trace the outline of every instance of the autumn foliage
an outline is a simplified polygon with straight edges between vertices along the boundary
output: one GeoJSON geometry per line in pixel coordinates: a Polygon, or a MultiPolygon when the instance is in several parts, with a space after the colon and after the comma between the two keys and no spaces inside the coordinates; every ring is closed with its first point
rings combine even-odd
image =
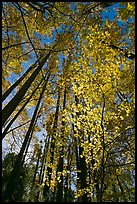
{"type": "Polygon", "coordinates": [[[2,195],[5,202],[27,201],[38,202],[134,202],[135,196],[135,30],[134,26],[135,8],[135,2],[89,2],[2,2],[2,99],[3,103],[2,118],[3,131],[2,135],[3,143],[3,172],[2,195]],[[115,14],[114,19],[103,18],[103,12],[111,13],[114,8],[115,14]]]}

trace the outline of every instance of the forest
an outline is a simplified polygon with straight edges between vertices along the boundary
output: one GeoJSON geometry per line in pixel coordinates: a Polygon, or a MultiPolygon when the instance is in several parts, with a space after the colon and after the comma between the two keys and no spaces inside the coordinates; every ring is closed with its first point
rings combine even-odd
{"type": "Polygon", "coordinates": [[[135,202],[135,2],[36,2],[2,2],[2,119],[2,202],[135,202]]]}

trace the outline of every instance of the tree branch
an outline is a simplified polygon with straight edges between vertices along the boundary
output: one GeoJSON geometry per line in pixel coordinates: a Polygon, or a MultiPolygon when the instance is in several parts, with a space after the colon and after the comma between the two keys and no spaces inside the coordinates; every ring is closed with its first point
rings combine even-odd
{"type": "Polygon", "coordinates": [[[37,58],[38,59],[39,59],[38,55],[32,42],[29,35],[26,23],[24,18],[23,13],[21,9],[19,4],[18,3],[18,1],[17,4],[18,4],[19,8],[22,18],[25,28],[27,36],[34,50],[35,54],[37,58]]]}
{"type": "Polygon", "coordinates": [[[135,59],[135,54],[128,52],[128,51],[118,47],[115,45],[106,43],[105,41],[102,41],[102,43],[110,47],[115,50],[123,52],[123,55],[128,58],[132,60],[135,59]]]}
{"type": "Polygon", "coordinates": [[[2,50],[4,50],[17,46],[24,44],[31,43],[27,41],[25,42],[19,43],[11,45],[5,46],[7,47],[2,48],[2,50]]]}

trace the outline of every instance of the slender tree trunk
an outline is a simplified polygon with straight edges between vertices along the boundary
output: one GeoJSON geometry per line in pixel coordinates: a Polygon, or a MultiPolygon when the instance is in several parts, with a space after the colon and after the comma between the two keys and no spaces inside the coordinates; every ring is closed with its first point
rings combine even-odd
{"type": "MultiPolygon", "coordinates": [[[[100,199],[100,195],[99,182],[97,176],[97,170],[94,170],[93,176],[94,184],[95,182],[96,196],[96,200],[98,203],[100,199]]],[[[95,165],[95,159],[93,157],[93,149],[91,149],[91,162],[93,169],[95,165]]],[[[88,132],[88,136],[89,134],[88,139],[89,144],[91,142],[90,139],[90,132],[88,132]]]]}
{"type": "MultiPolygon", "coordinates": [[[[45,164],[44,164],[46,161],[46,154],[48,150],[49,142],[50,137],[47,135],[45,142],[44,150],[42,158],[41,166],[40,171],[39,178],[38,182],[40,186],[43,182],[45,168],[45,164]]],[[[39,190],[35,199],[36,202],[38,202],[39,198],[39,194],[40,192],[39,190]]]]}
{"type": "Polygon", "coordinates": [[[34,175],[32,183],[32,190],[34,188],[35,180],[36,180],[36,176],[38,169],[40,159],[41,153],[41,149],[42,149],[41,147],[38,151],[38,155],[37,162],[34,173],[34,175]]]}
{"type": "Polygon", "coordinates": [[[13,118],[12,120],[11,118],[11,120],[6,127],[3,133],[2,134],[2,139],[5,137],[9,129],[13,123],[23,110],[30,100],[36,91],[39,87],[43,80],[43,78],[36,88],[32,93],[30,96],[21,108],[18,112],[13,118]]]}
{"type": "Polygon", "coordinates": [[[105,97],[103,93],[103,101],[102,116],[101,121],[102,135],[102,150],[103,148],[102,155],[102,160],[101,164],[102,168],[102,174],[101,178],[102,176],[101,180],[100,195],[100,202],[102,202],[103,194],[104,181],[105,175],[104,160],[105,155],[104,157],[105,151],[105,145],[104,130],[104,124],[103,126],[104,121],[104,117],[105,103],[105,97]]]}
{"type": "MultiPolygon", "coordinates": [[[[80,140],[76,141],[78,142],[78,147],[77,145],[78,151],[76,154],[76,160],[78,160],[77,162],[77,166],[78,170],[77,168],[78,172],[80,169],[80,173],[76,175],[78,175],[80,179],[80,189],[88,188],[87,187],[87,180],[86,182],[87,176],[87,168],[85,160],[85,156],[81,157],[81,156],[83,153],[83,147],[80,146],[80,140]],[[77,155],[79,152],[79,156],[77,155]]],[[[89,202],[89,198],[87,197],[87,193],[84,193],[79,199],[80,202],[89,202]]],[[[75,94],[75,102],[77,106],[79,104],[79,100],[75,94]]],[[[79,134],[83,136],[84,136],[83,133],[83,131],[81,130],[79,130],[79,134]]],[[[77,118],[80,114],[80,112],[76,114],[77,118]]],[[[77,149],[76,150],[77,152],[77,149]]]]}
{"type": "MultiPolygon", "coordinates": [[[[33,189],[36,190],[38,186],[37,187],[37,183],[35,186],[35,182],[38,169],[40,158],[42,149],[42,145],[41,147],[38,151],[38,155],[37,162],[35,169],[33,178],[32,182],[31,191],[33,191],[33,189]]],[[[34,195],[32,196],[35,196],[35,199],[38,197],[34,195]]],[[[30,200],[31,199],[27,200],[30,201],[30,200]]]]}
{"type": "MultiPolygon", "coordinates": [[[[74,140],[75,152],[76,161],[77,175],[77,189],[81,188],[80,187],[80,164],[78,150],[77,138],[75,137],[74,136],[74,140]]],[[[76,132],[74,128],[74,124],[72,124],[72,128],[74,135],[76,132]]]]}
{"type": "MultiPolygon", "coordinates": [[[[51,141],[50,152],[50,162],[51,166],[53,164],[54,154],[55,145],[56,135],[56,131],[58,119],[59,108],[60,102],[60,90],[58,93],[58,97],[57,102],[55,115],[53,127],[53,133],[51,141]]],[[[48,180],[46,181],[45,182],[43,193],[43,195],[45,198],[45,202],[48,202],[50,200],[49,195],[50,185],[52,170],[52,168],[48,166],[47,169],[47,174],[48,180]],[[47,184],[48,181],[48,186],[47,184]]]]}
{"type": "MultiPolygon", "coordinates": [[[[62,181],[58,182],[57,186],[57,190],[56,201],[59,202],[63,202],[63,176],[61,173],[60,180],[62,181]]],[[[62,147],[61,152],[60,150],[59,164],[58,162],[57,172],[63,172],[63,160],[64,148],[64,144],[63,144],[62,147]]],[[[61,134],[62,144],[63,142],[64,143],[64,131],[65,123],[66,122],[62,121],[62,127],[61,134]]],[[[63,106],[63,110],[65,109],[66,103],[66,88],[65,86],[64,95],[63,106]]]]}
{"type": "MultiPolygon", "coordinates": [[[[83,189],[87,187],[87,180],[86,182],[87,176],[87,169],[85,160],[85,156],[81,157],[83,158],[80,157],[80,171],[81,169],[80,175],[81,189],[83,189]]],[[[89,202],[89,198],[87,197],[87,193],[84,193],[81,197],[81,201],[84,202],[89,202]]],[[[83,147],[80,147],[79,145],[79,155],[82,155],[83,151],[83,147]]]]}
{"type": "MultiPolygon", "coordinates": [[[[47,144],[45,150],[45,154],[42,156],[46,157],[44,158],[44,162],[46,162],[46,158],[49,147],[49,143],[50,137],[49,135],[48,138],[47,144]]],[[[44,176],[45,166],[44,164],[42,174],[40,182],[41,185],[43,182],[44,176]]]]}
{"type": "Polygon", "coordinates": [[[28,74],[37,64],[38,60],[31,66],[30,66],[28,70],[26,70],[26,72],[12,85],[2,96],[2,101],[4,101],[8,96],[21,82],[28,74]]]}
{"type": "Polygon", "coordinates": [[[38,111],[41,100],[44,92],[46,88],[46,87],[50,74],[49,74],[46,81],[44,85],[41,93],[36,107],[34,113],[28,130],[20,151],[18,155],[12,171],[6,187],[6,189],[4,193],[3,199],[4,203],[6,201],[10,202],[14,201],[14,192],[16,187],[16,183],[20,175],[21,167],[22,169],[23,164],[22,159],[23,161],[23,155],[27,146],[29,140],[30,143],[30,135],[32,130],[34,126],[34,124],[38,111]]]}
{"type": "Polygon", "coordinates": [[[32,74],[29,78],[24,84],[22,87],[9,103],[5,106],[2,112],[2,127],[6,121],[10,116],[16,108],[24,96],[26,92],[29,88],[32,83],[42,68],[49,57],[51,53],[50,51],[46,56],[41,62],[39,65],[32,74]]]}
{"type": "Polygon", "coordinates": [[[113,190],[116,196],[117,197],[113,199],[116,200],[113,202],[119,202],[119,197],[117,195],[117,191],[114,184],[113,185],[113,190]]]}
{"type": "MultiPolygon", "coordinates": [[[[64,192],[64,202],[68,202],[69,200],[69,196],[68,192],[69,188],[68,187],[69,173],[67,172],[65,179],[64,192]]],[[[70,169],[70,161],[69,163],[70,155],[70,146],[69,144],[68,152],[67,161],[67,165],[66,170],[69,171],[70,169]]]]}

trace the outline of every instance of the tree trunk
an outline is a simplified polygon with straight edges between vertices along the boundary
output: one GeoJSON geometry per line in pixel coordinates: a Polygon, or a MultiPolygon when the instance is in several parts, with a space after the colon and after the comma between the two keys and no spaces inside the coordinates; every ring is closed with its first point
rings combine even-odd
{"type": "Polygon", "coordinates": [[[38,151],[38,155],[37,162],[35,169],[34,175],[32,183],[32,190],[34,187],[35,181],[37,172],[38,170],[39,162],[41,154],[41,149],[42,149],[41,147],[38,151]]]}
{"type": "MultiPolygon", "coordinates": [[[[58,119],[59,108],[60,100],[60,90],[58,93],[58,97],[57,102],[55,115],[53,127],[53,133],[51,141],[50,152],[50,163],[52,166],[53,162],[54,156],[55,143],[56,135],[56,131],[58,119]]],[[[45,198],[45,202],[48,202],[50,200],[49,195],[50,185],[52,170],[52,168],[48,166],[47,169],[47,175],[48,179],[47,182],[45,181],[44,189],[43,191],[43,195],[45,198]],[[47,184],[48,181],[48,186],[47,184]]]]}
{"type": "MultiPolygon", "coordinates": [[[[94,183],[97,183],[95,184],[96,194],[96,202],[99,202],[100,200],[100,195],[99,182],[97,176],[97,170],[94,170],[93,177],[94,183]]],[[[94,169],[95,163],[95,159],[93,157],[93,149],[91,149],[91,164],[94,169]]],[[[90,137],[90,132],[88,132],[88,142],[90,143],[91,142],[90,137]]]]}
{"type": "Polygon", "coordinates": [[[29,140],[30,143],[30,135],[32,130],[34,126],[34,124],[38,111],[41,100],[44,92],[46,88],[46,87],[50,74],[49,74],[45,83],[43,87],[42,91],[40,95],[39,100],[35,109],[30,125],[23,143],[20,151],[18,155],[12,171],[4,193],[3,199],[4,203],[6,201],[10,202],[14,201],[14,192],[16,187],[16,183],[20,175],[20,171],[23,165],[22,159],[23,161],[23,155],[27,146],[29,140]]]}
{"type": "MultiPolygon", "coordinates": [[[[70,201],[69,198],[68,190],[69,190],[68,184],[69,176],[68,171],[65,178],[64,194],[64,202],[69,202],[70,201]]],[[[70,146],[69,144],[68,152],[67,161],[67,165],[66,170],[69,171],[70,169],[70,161],[69,163],[70,157],[70,146]]]]}
{"type": "Polygon", "coordinates": [[[10,116],[16,108],[24,96],[26,92],[29,88],[32,83],[42,68],[49,57],[51,53],[50,51],[46,56],[41,62],[39,65],[32,74],[29,78],[24,84],[22,87],[9,103],[5,106],[2,112],[2,127],[6,121],[10,116]]]}
{"type": "MultiPolygon", "coordinates": [[[[46,161],[46,154],[48,150],[49,142],[50,137],[47,135],[45,142],[44,151],[43,153],[41,165],[39,177],[39,181],[38,182],[40,186],[43,182],[45,168],[45,164],[44,164],[46,161]]],[[[39,190],[35,199],[36,202],[38,202],[39,198],[39,194],[40,192],[39,190]]]]}
{"type": "MultiPolygon", "coordinates": [[[[56,203],[57,202],[63,202],[63,174],[62,176],[61,174],[60,179],[62,181],[58,182],[57,187],[56,203]]],[[[58,163],[57,172],[63,172],[63,159],[64,149],[64,145],[62,145],[62,148],[60,152],[59,162],[58,163]]],[[[64,131],[65,123],[66,122],[62,121],[62,126],[61,135],[62,143],[64,143],[64,131]]],[[[66,103],[66,88],[65,86],[64,95],[63,106],[63,110],[65,109],[66,103]]]]}
{"type": "Polygon", "coordinates": [[[11,120],[6,127],[3,133],[2,134],[2,139],[5,137],[8,131],[12,124],[20,114],[28,103],[36,91],[42,82],[43,80],[43,78],[36,88],[32,93],[25,103],[24,104],[18,112],[11,120]]]}
{"type": "Polygon", "coordinates": [[[12,85],[2,96],[2,103],[8,96],[20,83],[28,74],[36,65],[38,61],[38,59],[32,66],[31,65],[27,71],[26,69],[26,72],[12,85]]]}
{"type": "Polygon", "coordinates": [[[116,175],[119,187],[121,191],[124,202],[128,202],[127,201],[124,190],[121,183],[118,175],[116,175]]]}
{"type": "MultiPolygon", "coordinates": [[[[81,157],[79,158],[80,160],[80,171],[81,169],[80,175],[81,189],[83,189],[87,187],[87,181],[86,183],[87,175],[87,169],[85,160],[85,156],[84,155],[81,159],[81,157]]],[[[87,193],[84,193],[81,197],[81,201],[84,202],[89,202],[89,198],[87,197],[87,193]]],[[[83,147],[80,147],[79,145],[79,155],[82,155],[83,151],[83,147]]]]}
{"type": "MultiPolygon", "coordinates": [[[[80,189],[88,188],[87,187],[87,181],[86,183],[87,175],[87,169],[85,160],[85,156],[81,157],[81,156],[83,153],[83,147],[80,146],[80,140],[77,141],[78,143],[77,147],[79,152],[77,152],[76,155],[77,157],[75,158],[79,161],[77,161],[77,166],[78,170],[77,168],[78,172],[80,169],[80,173],[76,175],[78,175],[80,179],[80,189]],[[78,154],[79,153],[79,156],[78,154]]],[[[87,193],[84,193],[80,198],[80,200],[78,201],[83,202],[89,202],[89,198],[87,197],[87,193]]],[[[79,100],[75,94],[75,102],[77,106],[79,102],[79,100]]],[[[79,130],[79,134],[84,136],[83,133],[83,131],[81,130],[79,130]]],[[[80,114],[80,112],[76,113],[76,114],[77,118],[80,114]]]]}

